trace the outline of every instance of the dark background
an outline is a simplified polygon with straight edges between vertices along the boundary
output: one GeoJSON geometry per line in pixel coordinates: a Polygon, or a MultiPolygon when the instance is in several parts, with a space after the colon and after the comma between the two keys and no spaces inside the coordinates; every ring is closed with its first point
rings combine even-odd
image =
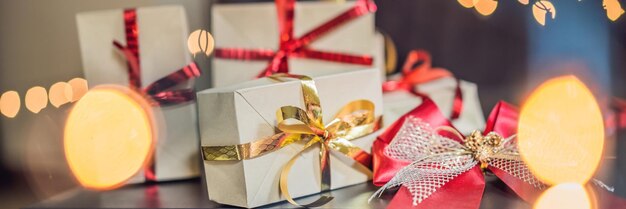
{"type": "MultiPolygon", "coordinates": [[[[454,0],[378,0],[377,27],[394,39],[399,55],[399,65],[403,64],[405,55],[412,49],[426,49],[432,54],[434,66],[445,67],[461,79],[477,83],[484,114],[488,114],[492,106],[499,100],[504,100],[518,105],[533,87],[550,76],[573,73],[591,86],[605,106],[611,95],[626,98],[624,79],[625,74],[626,24],[623,17],[614,22],[607,19],[600,0],[565,0],[553,2],[557,10],[556,20],[549,20],[547,26],[541,26],[533,20],[530,5],[523,5],[514,0],[500,1],[497,10],[488,17],[481,16],[473,9],[464,8],[454,0]],[[575,70],[569,66],[573,64],[581,68],[575,70]]],[[[187,10],[190,30],[210,28],[210,1],[179,1],[173,0],[151,1],[115,1],[75,0],[45,1],[23,0],[19,1],[0,1],[0,93],[10,90],[17,90],[22,97],[27,89],[35,85],[48,86],[56,82],[82,76],[81,63],[74,16],[77,12],[116,8],[170,4],[182,4],[187,10]]],[[[50,105],[39,114],[33,114],[23,108],[13,120],[0,115],[0,205],[4,208],[17,208],[51,196],[76,186],[64,161],[61,140],[61,130],[63,118],[69,107],[54,108],[50,105]]],[[[210,73],[206,73],[197,83],[197,89],[207,89],[210,73]]],[[[201,56],[196,58],[202,68],[209,69],[209,59],[201,56]]]]}

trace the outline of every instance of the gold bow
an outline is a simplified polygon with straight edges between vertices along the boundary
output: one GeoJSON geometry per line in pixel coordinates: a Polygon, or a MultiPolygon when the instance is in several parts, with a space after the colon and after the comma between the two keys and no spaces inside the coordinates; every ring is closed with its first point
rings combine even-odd
{"type": "Polygon", "coordinates": [[[315,83],[310,77],[297,75],[283,74],[275,74],[269,78],[283,82],[285,78],[294,78],[300,80],[306,109],[290,106],[281,107],[277,112],[277,128],[280,132],[272,136],[267,137],[245,144],[225,146],[202,146],[204,160],[209,161],[234,160],[241,160],[253,158],[279,149],[292,143],[301,141],[306,143],[303,149],[288,161],[281,171],[280,182],[280,189],[284,198],[292,204],[304,207],[316,207],[321,206],[332,200],[331,196],[324,195],[312,203],[303,205],[296,203],[288,192],[288,175],[292,166],[303,152],[317,144],[320,146],[321,191],[330,190],[330,168],[329,151],[334,150],[351,158],[368,168],[372,156],[349,141],[374,132],[380,127],[381,119],[374,116],[374,104],[367,100],[355,100],[342,107],[331,122],[323,124],[321,105],[315,83]]]}

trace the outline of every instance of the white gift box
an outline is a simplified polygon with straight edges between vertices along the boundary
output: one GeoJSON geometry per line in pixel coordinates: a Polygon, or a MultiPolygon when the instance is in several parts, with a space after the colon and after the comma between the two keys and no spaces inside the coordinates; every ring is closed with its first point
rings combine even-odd
{"type": "MultiPolygon", "coordinates": [[[[230,86],[206,90],[198,92],[199,120],[202,146],[224,146],[248,143],[267,136],[275,135],[276,112],[280,107],[289,105],[304,108],[300,81],[277,82],[267,77],[230,86]]],[[[210,199],[219,203],[244,207],[256,207],[284,200],[279,191],[279,179],[281,169],[291,158],[303,148],[303,143],[294,143],[275,151],[255,158],[238,161],[203,161],[207,187],[210,199]]],[[[372,69],[314,77],[319,95],[325,123],[329,122],[341,107],[354,100],[366,99],[374,103],[376,117],[382,113],[382,100],[380,79],[378,70],[372,69]]],[[[319,155],[319,147],[315,146],[302,154],[292,168],[289,177],[289,193],[295,198],[320,192],[319,155]]],[[[365,182],[371,178],[371,174],[350,158],[331,151],[331,169],[332,189],[334,189],[365,182]]],[[[370,152],[372,143],[378,134],[373,133],[351,141],[365,151],[370,152]]]]}
{"type": "MultiPolygon", "coordinates": [[[[181,6],[159,6],[161,7],[136,8],[138,30],[139,50],[139,55],[141,71],[141,80],[144,87],[174,72],[191,63],[192,59],[186,47],[188,29],[185,11],[181,6]]],[[[112,44],[114,40],[126,45],[125,27],[123,9],[110,10],[80,13],[76,15],[84,73],[91,87],[102,84],[110,84],[129,85],[129,78],[126,59],[118,49],[112,44]]],[[[153,159],[157,181],[183,179],[199,176],[198,134],[195,101],[182,104],[154,108],[158,120],[156,127],[158,131],[153,159]]],[[[130,182],[144,182],[143,170],[130,180],[130,182]]],[[[192,87],[191,82],[179,86],[185,88],[192,87]]]]}
{"type": "MultiPolygon", "coordinates": [[[[468,134],[474,130],[483,130],[485,126],[485,121],[481,107],[476,84],[461,80],[460,85],[462,93],[463,104],[460,116],[456,120],[451,120],[454,127],[464,134],[468,134]]],[[[450,77],[446,77],[418,85],[415,88],[421,93],[428,95],[438,107],[445,117],[450,118],[453,107],[453,102],[456,92],[457,83],[455,78],[450,77]]],[[[384,121],[386,127],[390,125],[403,115],[415,108],[422,103],[422,99],[405,91],[395,91],[391,92],[387,92],[383,94],[384,112],[384,121]]]]}
{"type": "MultiPolygon", "coordinates": [[[[358,17],[342,25],[310,44],[309,49],[357,55],[368,55],[373,57],[373,65],[369,66],[303,58],[288,58],[290,73],[313,76],[326,75],[360,69],[375,68],[380,70],[380,75],[384,76],[384,39],[382,35],[375,32],[374,19],[374,14],[370,13],[358,17]]],[[[273,2],[265,3],[223,4],[214,5],[212,11],[212,33],[215,39],[216,48],[272,49],[277,50],[279,43],[279,37],[277,11],[273,2]]],[[[314,2],[296,2],[294,12],[294,37],[299,38],[305,33],[337,16],[354,5],[354,1],[342,3],[318,1],[314,2]]],[[[269,62],[264,60],[254,61],[249,61],[232,59],[214,58],[212,64],[212,80],[213,86],[218,87],[251,80],[266,68],[269,62]]]]}

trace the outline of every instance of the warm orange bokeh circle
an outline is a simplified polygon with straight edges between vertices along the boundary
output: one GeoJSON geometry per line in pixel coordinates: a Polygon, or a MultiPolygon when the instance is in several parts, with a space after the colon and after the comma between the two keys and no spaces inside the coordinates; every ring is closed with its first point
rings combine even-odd
{"type": "Polygon", "coordinates": [[[574,183],[585,184],[593,175],[601,159],[604,140],[604,128],[602,114],[598,105],[591,91],[579,80],[573,76],[565,76],[552,79],[539,86],[526,101],[521,110],[518,127],[518,144],[520,154],[531,170],[539,179],[551,185],[563,183],[574,183]]]}
{"type": "Polygon", "coordinates": [[[150,156],[154,140],[153,121],[148,104],[140,96],[124,87],[114,86],[101,86],[89,90],[76,104],[71,111],[66,122],[64,137],[64,144],[66,159],[73,173],[79,182],[85,187],[93,189],[110,189],[121,185],[143,168],[150,156]]]}

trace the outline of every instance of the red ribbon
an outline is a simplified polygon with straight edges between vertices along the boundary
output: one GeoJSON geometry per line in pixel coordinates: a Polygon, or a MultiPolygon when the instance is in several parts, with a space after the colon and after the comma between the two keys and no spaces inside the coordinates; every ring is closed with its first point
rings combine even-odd
{"type": "MultiPolygon", "coordinates": [[[[475,209],[479,208],[485,184],[484,177],[479,165],[453,179],[444,185],[434,193],[416,206],[412,206],[412,197],[407,188],[401,187],[388,206],[388,208],[423,208],[464,209],[475,209]]],[[[432,127],[445,126],[452,126],[451,122],[444,117],[432,100],[425,98],[424,102],[416,108],[403,116],[389,127],[383,134],[378,137],[373,146],[373,169],[374,173],[373,182],[376,185],[381,186],[390,180],[402,168],[411,163],[411,162],[394,159],[384,154],[384,150],[390,143],[403,124],[405,119],[409,116],[419,117],[425,122],[429,123],[432,127]]],[[[494,131],[506,138],[516,133],[518,116],[517,109],[511,105],[504,102],[499,102],[490,114],[484,134],[494,131]]],[[[516,193],[523,199],[530,202],[536,198],[539,193],[537,189],[521,180],[499,169],[489,166],[487,169],[491,171],[516,193]]],[[[446,136],[460,141],[459,137],[446,136]]]]}
{"type": "Polygon", "coordinates": [[[257,75],[257,78],[268,76],[278,73],[289,73],[288,62],[288,58],[293,57],[315,59],[335,62],[366,65],[371,65],[373,60],[371,56],[361,55],[353,55],[315,50],[309,48],[310,44],[340,26],[362,15],[376,11],[376,5],[370,0],[358,0],[353,7],[327,22],[311,30],[299,38],[295,38],[293,30],[294,24],[294,12],[295,0],[275,0],[278,17],[279,33],[279,48],[277,51],[265,49],[222,48],[215,49],[215,57],[225,59],[250,60],[265,60],[270,61],[267,67],[257,75]]]}
{"type": "MultiPolygon", "coordinates": [[[[135,9],[125,9],[124,14],[126,41],[126,47],[116,41],[113,41],[114,46],[123,52],[128,64],[129,86],[141,92],[152,100],[152,105],[159,106],[174,104],[179,104],[194,100],[195,96],[193,89],[183,89],[169,90],[179,84],[199,76],[201,72],[195,63],[191,63],[184,67],[150,84],[146,87],[142,88],[140,63],[139,36],[139,32],[137,22],[137,15],[135,9]]],[[[156,181],[155,170],[155,166],[153,162],[145,170],[145,177],[147,181],[156,181]]]]}
{"type": "MultiPolygon", "coordinates": [[[[416,90],[416,85],[425,83],[442,78],[449,77],[453,77],[453,74],[447,70],[442,68],[433,68],[431,62],[431,56],[426,50],[412,50],[408,55],[406,60],[402,68],[402,76],[399,80],[385,81],[382,86],[383,92],[400,91],[405,91],[422,98],[427,98],[427,95],[416,90]]],[[[460,116],[463,105],[462,92],[460,86],[460,81],[457,79],[453,104],[451,119],[456,119],[460,116]]]]}

